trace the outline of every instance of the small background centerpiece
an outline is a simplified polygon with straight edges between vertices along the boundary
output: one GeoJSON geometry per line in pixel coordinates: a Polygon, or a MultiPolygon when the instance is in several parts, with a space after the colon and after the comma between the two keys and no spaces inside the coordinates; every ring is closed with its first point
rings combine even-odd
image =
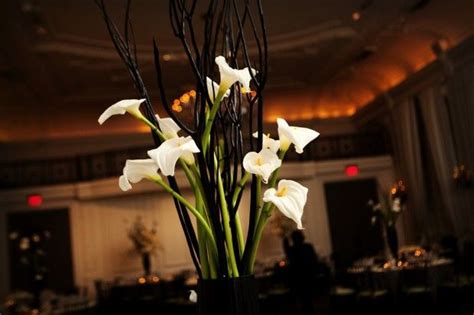
{"type": "Polygon", "coordinates": [[[100,125],[115,115],[129,114],[150,128],[156,147],[149,150],[147,159],[127,160],[119,181],[120,188],[125,191],[132,189],[134,184],[142,180],[150,180],[173,197],[180,222],[199,278],[197,299],[200,314],[254,314],[258,313],[256,292],[253,276],[257,251],[265,227],[275,209],[295,222],[298,229],[302,229],[302,217],[307,198],[308,189],[296,181],[279,178],[279,171],[287,151],[294,149],[300,155],[307,144],[319,136],[319,132],[306,128],[291,126],[282,118],[277,118],[278,140],[263,132],[264,90],[268,75],[267,66],[268,54],[265,21],[261,2],[235,1],[199,3],[195,1],[171,0],[168,5],[173,33],[182,44],[184,53],[190,64],[191,73],[182,73],[196,82],[194,102],[190,119],[181,119],[172,108],[165,92],[165,76],[162,70],[159,46],[154,42],[153,48],[157,83],[161,103],[169,118],[156,115],[149,93],[141,76],[130,18],[131,1],[126,2],[125,21],[121,32],[108,12],[104,1],[97,1],[118,54],[125,63],[137,91],[138,97],[120,101],[107,108],[99,118],[100,125]],[[250,187],[249,224],[247,231],[242,228],[240,213],[242,195],[246,186],[250,187]],[[175,177],[176,168],[183,172],[192,189],[194,200],[188,200],[181,195],[180,184],[175,177]],[[205,12],[204,21],[195,19],[196,12],[205,12]],[[196,224],[192,224],[191,216],[195,218],[196,224]]]}
{"type": "Polygon", "coordinates": [[[152,273],[152,256],[156,255],[159,250],[162,250],[162,246],[159,241],[157,231],[156,224],[157,223],[153,222],[151,228],[147,227],[141,216],[137,216],[128,230],[127,233],[128,238],[132,241],[135,251],[141,256],[143,271],[144,269],[144,276],[149,277],[152,273]]]}
{"type": "Polygon", "coordinates": [[[398,237],[396,227],[396,222],[399,217],[406,208],[407,195],[406,188],[402,180],[398,180],[391,188],[388,194],[382,193],[379,194],[380,203],[375,203],[371,199],[368,203],[373,212],[372,219],[372,225],[379,223],[381,227],[384,249],[384,255],[387,261],[391,262],[397,259],[399,246],[398,237]]]}

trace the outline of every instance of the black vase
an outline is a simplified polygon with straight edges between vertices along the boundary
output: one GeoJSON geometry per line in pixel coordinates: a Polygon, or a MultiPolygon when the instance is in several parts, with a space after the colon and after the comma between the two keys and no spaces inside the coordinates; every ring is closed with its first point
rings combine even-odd
{"type": "Polygon", "coordinates": [[[149,253],[143,253],[142,256],[142,265],[144,270],[144,274],[145,276],[149,276],[151,273],[151,258],[149,253]]]}
{"type": "Polygon", "coordinates": [[[256,281],[253,276],[244,276],[244,277],[225,279],[203,279],[198,281],[198,315],[259,315],[258,298],[256,286],[256,281]]]}
{"type": "Polygon", "coordinates": [[[395,226],[393,225],[389,225],[391,226],[387,226],[387,239],[390,250],[394,258],[398,258],[398,252],[399,248],[397,232],[395,226]]]}

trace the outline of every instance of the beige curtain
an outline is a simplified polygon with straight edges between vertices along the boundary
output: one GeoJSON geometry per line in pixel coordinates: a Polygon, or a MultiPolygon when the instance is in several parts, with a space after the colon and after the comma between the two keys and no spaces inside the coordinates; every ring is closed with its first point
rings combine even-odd
{"type": "Polygon", "coordinates": [[[418,127],[413,99],[407,99],[407,100],[393,107],[390,114],[390,118],[388,125],[392,140],[395,164],[398,178],[403,179],[407,184],[409,195],[407,210],[400,218],[404,226],[405,238],[406,242],[411,243],[419,241],[422,237],[422,233],[427,227],[425,219],[427,217],[426,208],[426,199],[423,180],[423,168],[419,143],[418,127]]]}

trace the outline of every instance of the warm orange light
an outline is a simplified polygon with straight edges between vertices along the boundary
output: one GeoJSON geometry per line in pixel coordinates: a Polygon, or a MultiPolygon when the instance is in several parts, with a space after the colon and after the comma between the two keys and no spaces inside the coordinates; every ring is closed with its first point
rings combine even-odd
{"type": "Polygon", "coordinates": [[[356,110],[356,108],[354,107],[349,107],[351,108],[347,109],[346,114],[349,116],[351,116],[355,114],[356,110]]]}
{"type": "Polygon", "coordinates": [[[177,106],[180,105],[180,101],[177,99],[176,98],[173,102],[173,105],[177,106]]]}
{"type": "Polygon", "coordinates": [[[278,265],[280,266],[278,267],[285,267],[286,266],[286,262],[283,260],[281,260],[278,265]]]}
{"type": "Polygon", "coordinates": [[[189,93],[190,96],[192,97],[196,97],[196,91],[194,90],[190,90],[189,93]]]}
{"type": "Polygon", "coordinates": [[[353,21],[357,21],[360,20],[361,16],[360,12],[356,11],[355,10],[352,14],[352,19],[353,21]]]}
{"type": "Polygon", "coordinates": [[[184,94],[180,97],[180,101],[183,103],[188,103],[190,99],[190,96],[186,93],[184,94]]]}
{"type": "Polygon", "coordinates": [[[152,278],[152,282],[156,283],[160,281],[160,278],[157,276],[153,276],[152,278]]]}
{"type": "Polygon", "coordinates": [[[422,256],[422,251],[420,249],[416,249],[414,253],[414,256],[418,257],[422,256]]]}
{"type": "Polygon", "coordinates": [[[145,277],[142,277],[138,278],[138,283],[141,284],[145,284],[146,282],[146,281],[145,277]]]}
{"type": "Polygon", "coordinates": [[[172,55],[170,54],[164,54],[162,57],[163,60],[166,61],[170,61],[172,59],[172,55]]]}

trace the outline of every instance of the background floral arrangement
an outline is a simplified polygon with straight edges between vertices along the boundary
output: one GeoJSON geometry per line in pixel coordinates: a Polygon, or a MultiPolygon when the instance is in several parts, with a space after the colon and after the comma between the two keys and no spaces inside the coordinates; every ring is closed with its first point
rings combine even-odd
{"type": "Polygon", "coordinates": [[[286,153],[292,146],[300,155],[307,144],[319,136],[316,131],[306,128],[291,126],[282,118],[277,118],[278,140],[263,133],[264,89],[267,77],[267,62],[268,54],[265,22],[261,1],[246,1],[206,2],[169,0],[169,13],[174,34],[181,43],[196,82],[194,107],[191,111],[192,120],[179,117],[172,109],[165,92],[159,47],[154,40],[153,48],[157,82],[161,104],[169,117],[159,117],[154,111],[151,99],[140,73],[130,20],[131,1],[127,1],[123,33],[119,30],[108,13],[104,1],[97,0],[113,42],[131,76],[139,98],[119,101],[105,110],[98,120],[101,125],[115,115],[129,114],[150,128],[156,147],[149,150],[147,159],[127,160],[119,181],[120,188],[125,191],[132,189],[133,185],[144,179],[155,183],[173,197],[177,211],[197,273],[202,278],[234,278],[253,273],[259,243],[266,225],[275,208],[295,222],[298,229],[302,228],[302,217],[307,198],[308,189],[295,181],[279,178],[279,170],[286,153]],[[248,183],[250,187],[249,225],[245,238],[239,210],[243,192],[248,183]],[[194,203],[184,198],[174,175],[177,168],[182,170],[193,191],[194,203]],[[205,12],[202,32],[196,33],[194,12],[205,12]],[[255,46],[250,50],[247,44],[250,37],[255,46]],[[190,214],[196,219],[196,229],[192,224],[190,214]]]}
{"type": "Polygon", "coordinates": [[[368,204],[372,209],[373,213],[372,220],[372,224],[374,224],[378,221],[380,221],[385,225],[390,227],[395,225],[396,221],[400,215],[404,210],[406,205],[407,197],[406,188],[402,180],[395,183],[390,190],[389,194],[380,194],[379,196],[380,202],[375,204],[373,200],[369,200],[368,204]]]}
{"type": "Polygon", "coordinates": [[[162,249],[162,246],[158,238],[156,226],[154,222],[151,228],[147,227],[140,216],[137,216],[132,225],[128,230],[127,233],[128,238],[132,241],[135,248],[138,253],[143,254],[155,254],[157,251],[162,249]]]}

